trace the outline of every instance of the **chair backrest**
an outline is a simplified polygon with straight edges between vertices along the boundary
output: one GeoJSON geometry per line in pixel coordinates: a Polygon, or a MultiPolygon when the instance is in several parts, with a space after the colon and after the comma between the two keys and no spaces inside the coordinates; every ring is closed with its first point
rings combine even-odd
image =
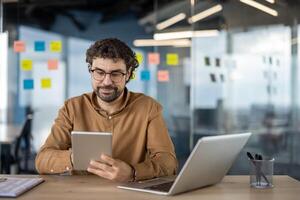
{"type": "Polygon", "coordinates": [[[190,117],[188,116],[172,116],[172,118],[174,125],[175,131],[185,132],[185,134],[189,134],[190,130],[190,117]]]}
{"type": "Polygon", "coordinates": [[[27,114],[26,119],[21,132],[17,139],[16,138],[16,142],[14,150],[14,157],[16,161],[18,166],[19,166],[20,158],[19,154],[21,146],[22,141],[24,141],[25,146],[25,160],[28,159],[29,155],[30,155],[31,141],[32,137],[31,132],[31,127],[33,116],[33,114],[27,114]]]}

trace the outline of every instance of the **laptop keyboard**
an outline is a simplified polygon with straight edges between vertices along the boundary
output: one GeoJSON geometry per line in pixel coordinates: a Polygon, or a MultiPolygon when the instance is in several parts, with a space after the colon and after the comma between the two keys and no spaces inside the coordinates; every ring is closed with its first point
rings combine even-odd
{"type": "Polygon", "coordinates": [[[144,189],[148,189],[158,191],[168,192],[172,186],[174,182],[174,181],[170,182],[160,184],[147,187],[144,189]]]}

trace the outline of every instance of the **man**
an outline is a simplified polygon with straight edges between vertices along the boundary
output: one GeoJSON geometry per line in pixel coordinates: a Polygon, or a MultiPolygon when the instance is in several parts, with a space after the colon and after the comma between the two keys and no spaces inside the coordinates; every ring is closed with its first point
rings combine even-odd
{"type": "Polygon", "coordinates": [[[125,86],[133,75],[133,71],[139,66],[135,54],[125,43],[117,39],[105,39],[96,42],[86,51],[86,60],[91,77],[92,82],[93,92],[69,99],[60,110],[57,118],[45,143],[41,148],[36,158],[36,168],[41,174],[61,173],[72,171],[71,131],[87,131],[112,132],[112,157],[105,155],[101,155],[102,163],[92,160],[87,170],[89,172],[108,179],[121,182],[148,179],[161,176],[173,175],[176,171],[177,163],[173,145],[168,134],[167,128],[162,116],[162,107],[156,101],[149,97],[139,93],[129,92],[125,86]]]}

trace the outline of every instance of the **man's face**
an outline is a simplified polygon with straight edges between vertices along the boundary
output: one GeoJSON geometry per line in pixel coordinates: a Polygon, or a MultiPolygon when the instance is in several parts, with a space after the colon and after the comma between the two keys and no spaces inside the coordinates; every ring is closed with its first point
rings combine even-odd
{"type": "Polygon", "coordinates": [[[95,58],[93,61],[91,69],[92,81],[92,85],[93,89],[99,98],[103,101],[107,102],[111,102],[115,100],[123,93],[125,86],[126,82],[129,78],[130,73],[126,71],[126,66],[123,60],[121,59],[120,59],[115,62],[114,60],[110,59],[99,58],[95,58]],[[111,73],[112,74],[107,74],[107,73],[111,73]]]}

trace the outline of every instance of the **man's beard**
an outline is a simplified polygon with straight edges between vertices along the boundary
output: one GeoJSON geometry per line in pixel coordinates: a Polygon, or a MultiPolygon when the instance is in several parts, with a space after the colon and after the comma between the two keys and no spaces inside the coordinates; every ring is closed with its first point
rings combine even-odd
{"type": "Polygon", "coordinates": [[[97,87],[95,91],[96,94],[101,100],[110,103],[108,102],[113,102],[115,100],[122,94],[123,90],[119,91],[117,87],[111,86],[106,86],[102,87],[97,87]],[[113,90],[113,92],[109,95],[107,95],[101,94],[100,90],[102,89],[113,90]]]}

